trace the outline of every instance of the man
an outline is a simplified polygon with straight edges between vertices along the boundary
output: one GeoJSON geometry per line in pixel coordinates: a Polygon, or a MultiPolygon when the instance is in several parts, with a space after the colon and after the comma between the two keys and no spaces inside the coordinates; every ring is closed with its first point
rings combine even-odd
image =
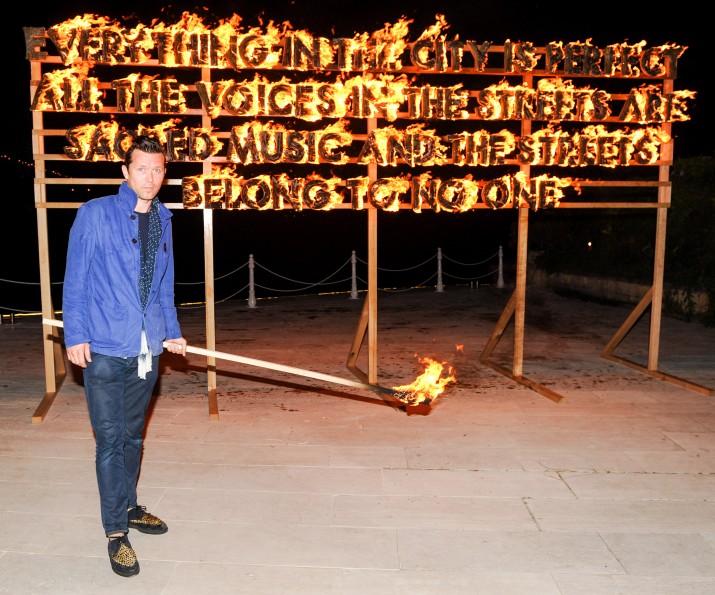
{"type": "Polygon", "coordinates": [[[63,316],[64,338],[69,362],[83,368],[85,394],[96,442],[96,473],[99,489],[102,524],[107,537],[110,562],[114,572],[122,576],[133,576],[139,573],[139,563],[127,536],[129,527],[148,534],[162,534],[168,530],[166,524],[137,503],[136,487],[140,466],[146,413],[158,375],[158,360],[166,340],[170,352],[185,355],[187,343],[181,332],[174,303],[174,272],[171,213],[157,198],[165,173],[165,153],[159,141],[146,136],[138,136],[127,150],[122,172],[125,178],[117,194],[90,200],[79,208],[70,233],[63,291],[63,316]]]}

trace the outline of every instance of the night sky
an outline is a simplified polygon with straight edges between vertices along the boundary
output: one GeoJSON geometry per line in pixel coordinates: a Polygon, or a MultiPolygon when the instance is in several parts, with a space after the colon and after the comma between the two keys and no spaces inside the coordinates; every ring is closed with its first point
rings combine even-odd
{"type": "MultiPolygon", "coordinates": [[[[533,42],[537,46],[553,41],[591,41],[596,45],[646,40],[648,46],[673,43],[689,47],[680,59],[675,89],[698,92],[690,108],[691,121],[674,123],[675,158],[713,154],[712,87],[708,80],[712,69],[713,44],[696,24],[705,17],[694,2],[671,3],[657,10],[655,2],[574,2],[571,6],[563,2],[467,2],[463,0],[364,2],[297,0],[290,2],[203,2],[195,7],[188,3],[174,3],[162,9],[149,2],[127,2],[57,3],[48,7],[31,2],[15,6],[6,39],[8,76],[1,94],[4,132],[0,133],[0,166],[8,187],[5,193],[5,227],[0,240],[0,279],[39,282],[36,221],[32,185],[31,117],[29,91],[30,66],[25,57],[23,26],[51,26],[82,14],[104,15],[132,24],[157,20],[170,24],[178,21],[183,10],[200,15],[209,26],[236,13],[243,17],[242,25],[289,21],[295,29],[304,29],[323,37],[351,37],[357,32],[378,30],[404,16],[415,21],[410,26],[410,39],[432,24],[439,12],[451,26],[446,35],[502,44],[505,40],[533,42]]],[[[361,257],[367,258],[364,221],[345,221],[353,213],[334,214],[259,213],[248,222],[235,212],[217,221],[217,275],[241,265],[250,252],[279,269],[284,264],[292,278],[319,279],[322,271],[309,267],[300,270],[301,264],[323,260],[329,272],[348,258],[352,249],[363,250],[361,257]]],[[[453,214],[447,219],[401,212],[380,228],[380,266],[395,268],[412,266],[439,246],[461,261],[473,262],[490,253],[496,244],[508,244],[513,223],[499,213],[453,214]]],[[[194,281],[203,280],[202,233],[200,217],[181,231],[185,247],[177,253],[177,280],[194,281]]],[[[53,213],[50,219],[51,262],[52,282],[62,281],[67,231],[75,212],[53,213]]],[[[7,283],[0,283],[0,306],[32,310],[39,308],[39,287],[29,288],[10,298],[7,283]]]]}

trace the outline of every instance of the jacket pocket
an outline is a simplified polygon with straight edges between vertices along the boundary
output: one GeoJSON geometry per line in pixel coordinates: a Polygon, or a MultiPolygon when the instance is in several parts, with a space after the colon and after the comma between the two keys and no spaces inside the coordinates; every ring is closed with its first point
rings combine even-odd
{"type": "Polygon", "coordinates": [[[97,347],[113,347],[117,348],[126,347],[130,323],[128,319],[127,309],[123,306],[116,304],[107,304],[96,298],[92,298],[89,303],[88,313],[90,333],[92,341],[97,347]]]}

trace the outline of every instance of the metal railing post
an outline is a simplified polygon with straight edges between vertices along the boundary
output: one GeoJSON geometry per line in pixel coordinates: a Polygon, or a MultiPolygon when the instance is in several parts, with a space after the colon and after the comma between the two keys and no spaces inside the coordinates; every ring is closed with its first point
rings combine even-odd
{"type": "Polygon", "coordinates": [[[351,256],[351,265],[352,269],[351,278],[351,286],[350,299],[357,299],[358,297],[357,287],[356,268],[356,264],[357,260],[355,251],[353,249],[351,256]]]}
{"type": "Polygon", "coordinates": [[[437,266],[438,264],[437,273],[437,283],[436,292],[443,292],[444,288],[442,276],[442,253],[441,248],[438,248],[437,259],[437,266]]]}
{"type": "Polygon", "coordinates": [[[256,308],[255,282],[254,275],[255,264],[253,254],[249,254],[249,287],[248,308],[256,308]]]}

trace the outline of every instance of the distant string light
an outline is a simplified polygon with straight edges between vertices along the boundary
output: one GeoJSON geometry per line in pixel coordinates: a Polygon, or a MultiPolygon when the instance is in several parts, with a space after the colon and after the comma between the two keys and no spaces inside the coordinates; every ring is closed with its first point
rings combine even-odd
{"type": "MultiPolygon", "coordinates": [[[[10,155],[4,154],[0,154],[0,159],[4,159],[6,161],[26,166],[26,167],[35,168],[35,163],[18,158],[10,155]]],[[[63,177],[65,178],[70,177],[54,170],[48,170],[48,172],[58,177],[63,177]]]]}

